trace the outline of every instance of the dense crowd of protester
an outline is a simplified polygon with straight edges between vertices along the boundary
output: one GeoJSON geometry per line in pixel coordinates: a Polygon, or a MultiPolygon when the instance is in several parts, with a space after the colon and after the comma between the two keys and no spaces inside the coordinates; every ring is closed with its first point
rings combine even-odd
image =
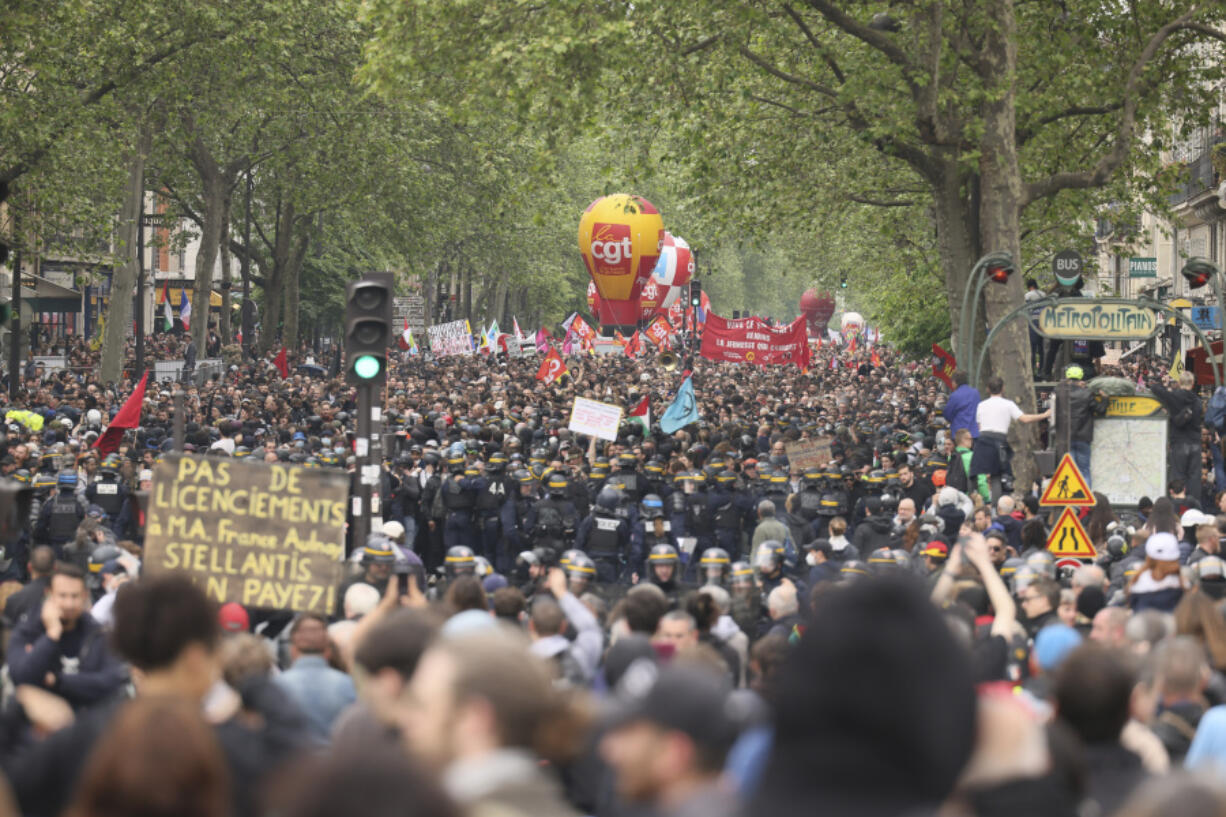
{"type": "MultiPolygon", "coordinates": [[[[150,384],[139,425],[110,453],[91,448],[134,386],[99,382],[96,369],[24,370],[19,397],[6,404],[0,474],[31,489],[32,501],[4,531],[0,584],[6,638],[0,762],[12,793],[0,810],[29,815],[406,815],[1037,814],[1220,814],[1226,807],[1220,764],[1226,763],[1226,563],[1220,553],[1226,522],[1214,410],[1195,389],[1144,358],[1096,372],[1152,390],[1168,409],[1172,454],[1167,492],[1118,509],[1099,493],[1081,520],[1100,557],[1059,564],[1045,547],[1052,518],[1038,503],[1039,488],[1012,480],[1010,436],[1018,422],[1055,436],[1052,411],[1025,412],[994,378],[979,392],[959,372],[952,393],[920,363],[881,345],[819,347],[807,372],[686,359],[702,419],[670,434],[658,422],[683,378],[647,358],[574,356],[560,383],[541,383],[535,358],[399,356],[386,382],[381,515],[367,540],[347,542],[350,557],[333,616],[216,604],[180,575],[142,575],[144,497],[157,458],[175,449],[173,384],[150,384]],[[626,417],[615,441],[590,439],[567,429],[576,395],[633,409],[649,398],[650,421],[626,417]],[[820,442],[824,462],[793,462],[820,442]]],[[[192,455],[354,470],[355,391],[301,350],[286,378],[267,360],[245,360],[183,390],[184,450],[192,455]]],[[[1072,442],[1083,442],[1097,384],[1077,365],[1063,372],[1074,395],[1072,442]]],[[[88,346],[68,352],[91,366],[88,346]]]]}

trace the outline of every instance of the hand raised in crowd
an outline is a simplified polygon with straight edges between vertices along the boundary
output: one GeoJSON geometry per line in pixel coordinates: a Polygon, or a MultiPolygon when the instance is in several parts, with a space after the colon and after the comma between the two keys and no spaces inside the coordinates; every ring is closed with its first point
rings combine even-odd
{"type": "Polygon", "coordinates": [[[53,641],[58,641],[62,635],[63,627],[59,605],[54,599],[48,598],[43,603],[41,610],[41,618],[47,637],[53,641]]]}

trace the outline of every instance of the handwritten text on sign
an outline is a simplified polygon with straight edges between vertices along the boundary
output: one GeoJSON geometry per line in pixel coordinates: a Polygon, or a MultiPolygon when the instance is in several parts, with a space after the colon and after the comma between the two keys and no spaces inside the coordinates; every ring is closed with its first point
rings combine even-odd
{"type": "Polygon", "coordinates": [[[579,433],[611,441],[616,440],[622,413],[622,407],[576,396],[568,428],[579,433]]]}
{"type": "Polygon", "coordinates": [[[170,455],[155,466],[146,531],[146,567],[151,573],[184,571],[218,603],[235,602],[248,607],[332,613],[336,604],[336,588],[341,578],[348,476],[344,473],[251,462],[243,463],[212,458],[170,455]]]}

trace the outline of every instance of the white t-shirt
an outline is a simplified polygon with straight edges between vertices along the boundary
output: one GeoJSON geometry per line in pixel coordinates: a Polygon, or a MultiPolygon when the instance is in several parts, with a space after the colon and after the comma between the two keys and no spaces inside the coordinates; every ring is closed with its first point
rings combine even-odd
{"type": "Polygon", "coordinates": [[[1001,434],[1006,434],[1012,422],[1022,416],[1023,412],[1015,402],[998,395],[984,400],[979,403],[976,413],[976,420],[981,432],[993,432],[1001,434]]]}

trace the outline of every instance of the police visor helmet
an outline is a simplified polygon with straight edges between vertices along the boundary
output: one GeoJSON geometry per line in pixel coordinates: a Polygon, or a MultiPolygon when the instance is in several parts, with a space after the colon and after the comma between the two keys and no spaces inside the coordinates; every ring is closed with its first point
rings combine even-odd
{"type": "Polygon", "coordinates": [[[595,502],[596,507],[607,512],[613,512],[618,508],[622,501],[623,496],[620,490],[611,486],[605,486],[598,492],[595,502]]]}
{"type": "Polygon", "coordinates": [[[747,561],[738,561],[730,564],[729,577],[729,584],[732,590],[743,589],[747,587],[752,587],[754,582],[754,572],[752,567],[747,561]]]}
{"type": "Polygon", "coordinates": [[[869,556],[868,562],[870,566],[875,573],[879,573],[888,572],[898,567],[898,563],[892,550],[887,547],[881,547],[871,552],[869,556]]]}
{"type": "Polygon", "coordinates": [[[653,546],[648,556],[648,570],[653,577],[660,581],[667,581],[674,578],[680,561],[677,550],[671,544],[660,544],[653,546]],[[662,577],[660,571],[667,568],[667,575],[662,577]]]}
{"type": "Polygon", "coordinates": [[[566,575],[570,583],[570,590],[577,595],[591,583],[595,581],[596,573],[595,564],[589,555],[581,551],[577,551],[571,557],[565,569],[566,575]]]}
{"type": "Polygon", "coordinates": [[[755,557],[755,568],[765,575],[772,576],[778,571],[782,570],[784,563],[783,544],[776,540],[767,540],[760,544],[755,557]]]}
{"type": "Polygon", "coordinates": [[[870,575],[870,568],[865,562],[858,560],[848,560],[841,565],[840,570],[840,575],[843,580],[856,580],[864,578],[870,575]]]}
{"type": "Polygon", "coordinates": [[[555,498],[561,498],[565,496],[569,488],[569,482],[565,474],[560,471],[556,470],[549,475],[546,485],[549,496],[555,498]]]}
{"type": "Polygon", "coordinates": [[[373,533],[368,536],[362,553],[361,562],[365,565],[391,565],[395,563],[395,553],[390,539],[380,533],[373,533]]]}
{"type": "Polygon", "coordinates": [[[663,503],[661,498],[655,494],[646,494],[640,502],[640,515],[645,519],[651,520],[664,517],[663,503]]]}
{"type": "Polygon", "coordinates": [[[1032,568],[1041,576],[1045,576],[1049,578],[1055,578],[1056,574],[1054,557],[1050,552],[1044,551],[1036,551],[1025,558],[1025,564],[1032,568]]]}
{"type": "Polygon", "coordinates": [[[452,578],[463,575],[474,575],[476,568],[476,558],[473,550],[467,546],[457,545],[448,549],[444,561],[447,575],[452,578]]]}
{"type": "Polygon", "coordinates": [[[1221,557],[1214,555],[1207,555],[1194,564],[1200,590],[1215,600],[1220,600],[1226,596],[1226,562],[1221,557]]]}
{"type": "Polygon", "coordinates": [[[465,459],[463,455],[455,455],[448,457],[447,462],[448,469],[451,474],[459,474],[465,472],[465,459]]]}
{"type": "Polygon", "coordinates": [[[56,484],[59,489],[75,489],[78,480],[75,471],[67,470],[60,471],[56,478],[56,484]]]}
{"type": "Polygon", "coordinates": [[[117,559],[124,553],[119,547],[113,544],[103,544],[94,548],[89,555],[88,566],[88,578],[87,583],[90,588],[94,590],[100,589],[102,585],[102,572],[105,565],[109,562],[117,559]]]}
{"type": "Polygon", "coordinates": [[[730,557],[726,550],[717,547],[713,547],[705,550],[700,560],[700,569],[704,584],[717,585],[723,585],[728,575],[731,565],[730,557]]]}

